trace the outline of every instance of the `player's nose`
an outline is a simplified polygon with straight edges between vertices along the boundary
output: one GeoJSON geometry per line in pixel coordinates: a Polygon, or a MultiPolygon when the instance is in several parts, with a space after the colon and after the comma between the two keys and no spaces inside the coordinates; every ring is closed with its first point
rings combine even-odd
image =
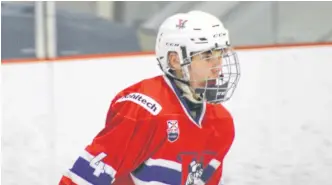
{"type": "Polygon", "coordinates": [[[222,70],[220,65],[218,66],[212,67],[211,71],[213,74],[217,74],[216,75],[220,73],[221,71],[222,70]]]}
{"type": "Polygon", "coordinates": [[[218,66],[213,68],[210,70],[214,73],[220,73],[221,72],[221,68],[222,67],[218,66]]]}

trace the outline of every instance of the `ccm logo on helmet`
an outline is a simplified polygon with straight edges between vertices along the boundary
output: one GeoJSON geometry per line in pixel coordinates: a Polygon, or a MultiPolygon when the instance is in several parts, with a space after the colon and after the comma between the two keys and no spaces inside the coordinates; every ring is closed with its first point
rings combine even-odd
{"type": "Polygon", "coordinates": [[[178,47],[180,45],[176,43],[166,43],[166,46],[173,46],[178,47]]]}
{"type": "Polygon", "coordinates": [[[132,93],[122,97],[115,102],[117,102],[130,101],[135,103],[141,106],[152,114],[155,115],[159,114],[162,109],[161,105],[158,103],[153,99],[143,94],[139,93],[132,93]]]}
{"type": "Polygon", "coordinates": [[[214,34],[213,36],[214,38],[219,37],[225,36],[227,34],[223,33],[218,33],[220,34],[214,34]]]}

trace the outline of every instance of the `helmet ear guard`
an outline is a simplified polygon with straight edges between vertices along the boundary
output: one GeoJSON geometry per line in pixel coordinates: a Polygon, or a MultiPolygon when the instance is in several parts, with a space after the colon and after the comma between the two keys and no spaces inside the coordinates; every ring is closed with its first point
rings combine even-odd
{"type": "MultiPolygon", "coordinates": [[[[162,62],[160,61],[164,58],[162,57],[163,58],[158,57],[160,58],[155,58],[157,59],[159,68],[162,70],[167,77],[180,82],[186,85],[190,86],[189,79],[189,77],[187,81],[187,78],[180,78],[175,75],[175,69],[173,69],[173,68],[169,66],[167,69],[163,68],[162,62]]],[[[187,73],[189,76],[189,72],[185,73],[183,67],[186,67],[184,66],[190,64],[190,62],[186,62],[185,64],[180,64],[180,65],[182,69],[181,71],[183,76],[187,76],[187,73]]],[[[168,62],[168,59],[167,60],[168,62]]]]}

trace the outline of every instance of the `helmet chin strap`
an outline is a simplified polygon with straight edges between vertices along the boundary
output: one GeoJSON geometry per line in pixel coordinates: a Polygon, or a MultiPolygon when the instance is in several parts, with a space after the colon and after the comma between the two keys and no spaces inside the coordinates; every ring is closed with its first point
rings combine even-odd
{"type": "MultiPolygon", "coordinates": [[[[189,81],[190,77],[188,65],[190,63],[186,63],[188,64],[182,66],[181,74],[184,79],[183,78],[179,78],[179,74],[176,74],[175,70],[174,69],[170,69],[169,71],[172,75],[166,73],[166,75],[174,80],[177,87],[180,88],[183,93],[183,96],[187,98],[191,102],[196,104],[203,103],[203,100],[199,94],[196,94],[194,89],[190,87],[190,85],[189,81]]],[[[184,58],[186,58],[186,54],[185,50],[187,50],[183,47],[181,47],[182,53],[184,56],[184,58]]]]}
{"type": "Polygon", "coordinates": [[[190,83],[187,81],[174,76],[174,70],[172,75],[166,73],[166,77],[167,76],[172,79],[173,79],[177,87],[180,88],[183,93],[183,96],[187,98],[190,101],[194,103],[202,103],[203,101],[203,100],[200,95],[195,93],[194,88],[193,90],[190,86],[190,83]]]}
{"type": "Polygon", "coordinates": [[[175,82],[178,88],[179,87],[183,92],[183,96],[187,98],[190,101],[194,103],[202,103],[203,101],[203,99],[199,96],[201,95],[196,94],[192,88],[188,85],[176,80],[175,82]]]}
{"type": "Polygon", "coordinates": [[[190,76],[188,65],[184,65],[186,66],[182,66],[182,74],[185,78],[187,82],[188,83],[182,83],[178,81],[176,81],[177,86],[184,92],[183,96],[184,96],[189,100],[194,103],[202,103],[203,101],[203,99],[199,96],[201,95],[196,94],[194,89],[191,87],[189,82],[190,76]]]}

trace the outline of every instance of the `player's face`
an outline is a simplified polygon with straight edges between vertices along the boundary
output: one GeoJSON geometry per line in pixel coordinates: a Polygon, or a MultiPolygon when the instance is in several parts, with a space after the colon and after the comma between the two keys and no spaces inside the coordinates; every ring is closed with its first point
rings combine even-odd
{"type": "Polygon", "coordinates": [[[192,61],[189,68],[192,85],[194,87],[204,87],[206,84],[206,80],[209,79],[215,79],[219,77],[221,72],[222,59],[221,50],[214,50],[212,51],[208,51],[194,55],[193,54],[192,61]]]}

